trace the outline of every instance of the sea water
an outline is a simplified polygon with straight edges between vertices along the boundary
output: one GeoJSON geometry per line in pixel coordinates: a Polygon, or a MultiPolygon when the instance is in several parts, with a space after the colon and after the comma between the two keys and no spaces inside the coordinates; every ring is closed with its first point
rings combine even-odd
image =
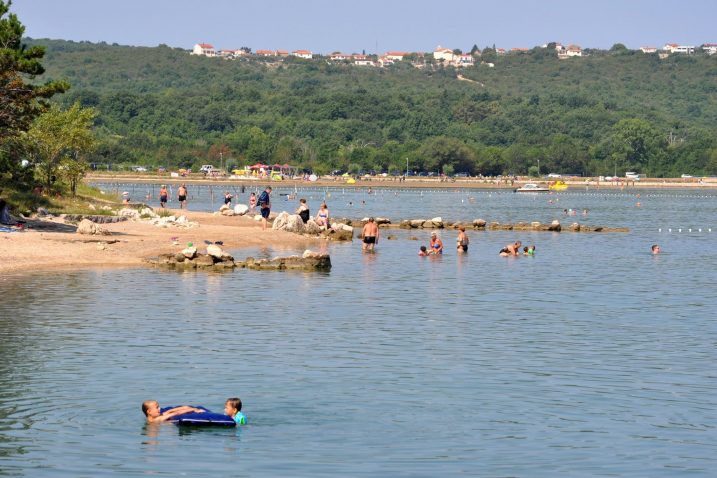
{"type": "MultiPolygon", "coordinates": [[[[717,341],[715,281],[716,195],[697,191],[603,192],[581,191],[542,196],[467,190],[348,192],[329,190],[332,213],[355,217],[370,214],[394,219],[441,216],[448,220],[483,218],[503,222],[542,220],[631,227],[629,233],[468,232],[471,246],[467,255],[455,254],[455,231],[440,231],[447,253],[440,257],[417,257],[418,246],[428,242],[428,231],[384,229],[375,254],[362,254],[359,242],[326,245],[334,267],[328,273],[236,271],[224,273],[178,272],[144,268],[15,274],[0,279],[0,475],[5,476],[421,476],[714,476],[717,472],[717,341]],[[186,429],[172,425],[146,426],[139,404],[153,398],[162,405],[197,404],[220,412],[229,396],[241,396],[249,425],[236,429],[186,429]],[[500,258],[497,250],[516,239],[536,246],[536,257],[500,258]],[[659,243],[665,253],[653,257],[650,244],[659,243]],[[562,209],[578,210],[577,217],[565,216],[562,209]]],[[[238,256],[267,257],[301,252],[267,247],[233,252],[238,256]]],[[[313,209],[325,192],[304,191],[313,209]]]]}

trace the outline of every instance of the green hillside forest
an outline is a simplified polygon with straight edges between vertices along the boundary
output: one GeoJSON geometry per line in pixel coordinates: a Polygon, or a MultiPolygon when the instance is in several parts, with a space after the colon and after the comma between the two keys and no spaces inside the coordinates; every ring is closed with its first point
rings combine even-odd
{"type": "Polygon", "coordinates": [[[322,174],[338,169],[355,173],[373,170],[394,173],[410,170],[491,175],[555,173],[587,175],[610,175],[633,171],[653,177],[717,174],[717,54],[672,55],[663,59],[618,45],[606,50],[585,50],[585,57],[560,60],[550,47],[498,56],[488,48],[482,54],[496,65],[479,64],[462,70],[429,63],[419,69],[406,60],[386,68],[361,67],[345,63],[331,63],[327,58],[301,59],[244,58],[237,60],[191,56],[188,51],[164,46],[150,48],[51,40],[26,40],[29,45],[46,45],[44,80],[66,80],[72,88],[53,99],[68,107],[76,102],[97,109],[95,133],[100,143],[89,159],[93,163],[195,168],[207,162],[229,168],[256,163],[287,163],[322,174]]]}

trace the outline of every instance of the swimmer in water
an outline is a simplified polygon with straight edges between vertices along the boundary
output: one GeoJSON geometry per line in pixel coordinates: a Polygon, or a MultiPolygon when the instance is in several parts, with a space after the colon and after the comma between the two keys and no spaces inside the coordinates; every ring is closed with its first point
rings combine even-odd
{"type": "Polygon", "coordinates": [[[142,410],[146,417],[148,423],[161,423],[166,421],[173,417],[184,414],[194,412],[201,413],[205,412],[205,410],[189,406],[174,407],[162,413],[158,402],[154,400],[148,400],[142,403],[142,410]]]}
{"type": "Polygon", "coordinates": [[[660,254],[661,250],[660,246],[656,244],[655,244],[651,246],[651,252],[653,255],[660,254]]]}
{"type": "Polygon", "coordinates": [[[224,410],[225,414],[233,418],[237,425],[246,425],[246,417],[241,411],[242,407],[242,403],[240,399],[236,397],[227,399],[224,410]]]}

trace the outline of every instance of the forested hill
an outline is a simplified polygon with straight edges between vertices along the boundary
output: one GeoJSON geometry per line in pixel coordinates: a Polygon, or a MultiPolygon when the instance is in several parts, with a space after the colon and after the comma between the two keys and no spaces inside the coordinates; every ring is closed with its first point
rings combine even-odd
{"type": "Polygon", "coordinates": [[[222,157],[235,164],[287,162],[323,173],[335,169],[404,171],[408,158],[411,169],[489,174],[537,172],[538,160],[541,171],[597,175],[630,170],[654,176],[717,173],[717,55],[674,55],[662,60],[656,55],[616,48],[609,51],[592,50],[587,57],[560,60],[547,48],[493,58],[494,68],[483,65],[460,69],[430,64],[419,70],[406,61],[387,68],[362,67],[346,64],[329,64],[328,59],[232,60],[192,56],[186,51],[163,46],[152,48],[46,40],[27,40],[47,47],[45,80],[67,79],[73,87],[59,100],[67,105],[77,101],[100,110],[97,131],[101,143],[91,160],[149,165],[193,166],[222,157]]]}

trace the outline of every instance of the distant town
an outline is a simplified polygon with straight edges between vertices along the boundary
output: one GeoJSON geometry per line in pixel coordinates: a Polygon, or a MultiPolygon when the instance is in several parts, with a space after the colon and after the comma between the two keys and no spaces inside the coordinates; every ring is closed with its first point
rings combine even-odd
{"type": "MultiPolygon", "coordinates": [[[[289,57],[305,59],[325,59],[332,62],[338,62],[370,67],[387,67],[395,63],[408,60],[416,67],[424,67],[427,59],[446,66],[463,67],[470,67],[478,63],[490,67],[495,66],[492,62],[482,60],[486,50],[493,50],[496,56],[501,56],[511,54],[524,54],[531,50],[527,48],[512,48],[508,50],[501,48],[486,48],[483,52],[475,46],[469,53],[464,53],[459,49],[452,49],[439,46],[431,53],[390,51],[380,55],[335,52],[325,55],[306,50],[273,50],[259,49],[253,52],[250,48],[244,47],[237,49],[216,49],[213,45],[206,43],[197,43],[190,54],[195,55],[220,58],[230,60],[255,57],[269,57],[279,59],[289,57]]],[[[649,46],[644,46],[638,49],[644,54],[657,54],[662,60],[672,54],[692,55],[697,50],[701,49],[705,54],[710,55],[717,53],[717,44],[704,44],[699,47],[669,43],[660,48],[649,46]]],[[[580,46],[572,44],[566,47],[556,42],[543,45],[539,48],[554,48],[559,59],[587,56],[590,50],[584,51],[580,46]]]]}

